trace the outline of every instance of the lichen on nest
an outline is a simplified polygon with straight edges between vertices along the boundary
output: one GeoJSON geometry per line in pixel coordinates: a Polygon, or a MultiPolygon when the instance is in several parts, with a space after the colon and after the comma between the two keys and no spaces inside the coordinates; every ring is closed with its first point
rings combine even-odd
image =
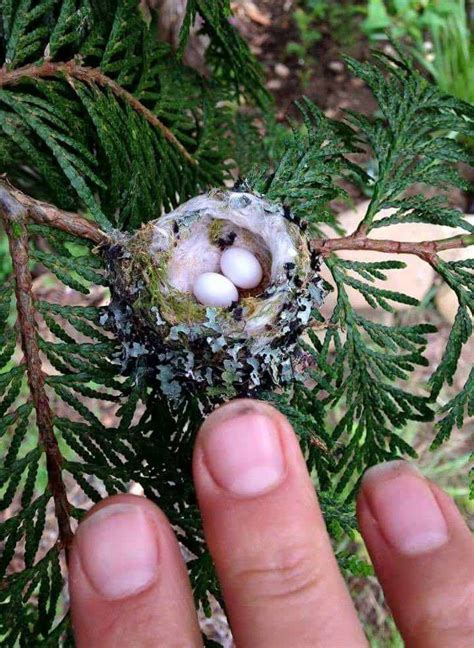
{"type": "Polygon", "coordinates": [[[106,252],[113,298],[102,322],[113,330],[122,343],[121,361],[125,372],[150,381],[176,406],[187,396],[196,395],[204,410],[208,409],[218,400],[254,394],[295,380],[294,367],[299,355],[298,338],[311,321],[315,309],[320,306],[323,296],[322,281],[318,273],[319,259],[312,251],[303,226],[288,208],[249,191],[219,189],[193,198],[157,220],[149,222],[133,235],[119,234],[106,252]],[[257,257],[263,269],[263,279],[255,289],[240,291],[239,300],[228,308],[207,307],[197,302],[192,293],[193,283],[201,273],[218,271],[222,251],[233,245],[245,248],[257,257]]]}

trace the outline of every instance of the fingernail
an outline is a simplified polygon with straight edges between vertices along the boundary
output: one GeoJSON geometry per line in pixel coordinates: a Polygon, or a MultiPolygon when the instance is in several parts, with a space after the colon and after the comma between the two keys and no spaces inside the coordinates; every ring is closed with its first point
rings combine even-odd
{"type": "Polygon", "coordinates": [[[365,474],[362,483],[362,488],[372,513],[376,520],[384,537],[397,550],[404,555],[416,555],[426,553],[444,545],[448,539],[448,529],[442,512],[428,483],[415,467],[405,461],[392,461],[369,468],[365,474]]]}
{"type": "Polygon", "coordinates": [[[253,497],[271,490],[282,480],[285,472],[285,462],[277,425],[270,417],[257,411],[234,412],[227,406],[228,416],[222,416],[224,409],[217,415],[212,415],[203,428],[203,444],[205,461],[211,475],[217,484],[232,494],[241,497],[253,497]]]}
{"type": "Polygon", "coordinates": [[[139,506],[128,504],[111,504],[93,513],[79,525],[77,533],[77,544],[81,565],[92,586],[100,596],[109,599],[120,599],[136,594],[150,586],[157,576],[158,566],[158,554],[157,539],[153,524],[139,506]]]}

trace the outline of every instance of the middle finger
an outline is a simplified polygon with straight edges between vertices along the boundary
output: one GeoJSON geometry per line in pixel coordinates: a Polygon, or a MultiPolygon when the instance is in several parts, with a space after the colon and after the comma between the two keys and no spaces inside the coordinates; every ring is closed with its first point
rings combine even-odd
{"type": "Polygon", "coordinates": [[[358,648],[367,645],[348,592],[338,568],[310,478],[297,440],[287,420],[270,406],[256,401],[242,400],[221,407],[208,418],[198,436],[194,457],[194,475],[207,541],[215,562],[236,643],[241,647],[277,648],[281,646],[344,647],[358,648]]]}

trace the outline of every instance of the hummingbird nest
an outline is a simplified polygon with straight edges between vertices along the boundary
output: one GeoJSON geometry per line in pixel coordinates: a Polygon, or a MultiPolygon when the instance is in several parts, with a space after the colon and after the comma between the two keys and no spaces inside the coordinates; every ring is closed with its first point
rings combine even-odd
{"type": "Polygon", "coordinates": [[[113,298],[103,321],[118,337],[122,344],[121,360],[125,372],[134,374],[137,380],[145,379],[153,384],[176,406],[186,397],[196,396],[204,410],[216,403],[237,396],[247,396],[291,382],[296,378],[296,365],[304,360],[298,341],[299,336],[311,323],[313,313],[321,304],[323,295],[322,280],[318,274],[319,260],[312,251],[305,233],[306,227],[287,208],[248,191],[218,189],[193,198],[157,220],[149,222],[133,235],[121,235],[106,252],[113,298]],[[239,290],[239,300],[227,308],[209,307],[198,303],[192,292],[193,283],[203,272],[219,272],[220,258],[224,250],[233,245],[249,250],[259,261],[263,271],[262,281],[255,289],[239,290]]]}

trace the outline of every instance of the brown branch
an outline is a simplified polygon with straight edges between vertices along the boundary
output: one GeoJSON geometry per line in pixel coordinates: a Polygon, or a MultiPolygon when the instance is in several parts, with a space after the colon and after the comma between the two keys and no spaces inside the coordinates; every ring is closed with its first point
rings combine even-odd
{"type": "Polygon", "coordinates": [[[359,237],[355,238],[351,235],[346,237],[330,239],[317,239],[312,241],[312,248],[323,256],[326,256],[332,252],[340,250],[365,250],[376,251],[395,254],[410,254],[418,256],[429,263],[434,263],[438,252],[445,250],[466,247],[474,244],[474,234],[467,234],[438,240],[417,242],[402,242],[390,240],[369,239],[365,237],[359,237]]]}
{"type": "MultiPolygon", "coordinates": [[[[392,240],[370,239],[364,236],[356,236],[352,234],[346,237],[322,239],[316,239],[312,241],[312,248],[323,256],[339,250],[364,250],[395,254],[410,254],[418,256],[430,263],[434,263],[438,252],[446,250],[467,247],[474,245],[474,234],[466,234],[432,241],[412,242],[401,242],[392,240]]],[[[0,178],[0,209],[14,200],[27,211],[30,218],[37,223],[53,227],[80,238],[88,239],[98,245],[103,245],[111,242],[111,237],[106,233],[95,223],[75,213],[61,210],[47,203],[31,198],[10,184],[5,177],[0,178]]]]}
{"type": "Polygon", "coordinates": [[[63,231],[77,237],[89,240],[98,245],[103,245],[109,241],[108,235],[100,229],[98,225],[92,221],[86,219],[75,213],[61,210],[50,204],[31,198],[13,186],[4,178],[0,180],[0,209],[4,208],[13,200],[26,210],[29,217],[38,224],[46,225],[63,231]]]}
{"type": "Polygon", "coordinates": [[[45,376],[42,369],[37,337],[37,326],[33,301],[31,274],[28,267],[29,256],[28,251],[28,236],[26,226],[27,213],[24,206],[8,193],[3,192],[0,208],[9,242],[15,280],[15,289],[22,348],[25,360],[29,387],[35,410],[40,441],[45,451],[49,486],[54,502],[61,544],[67,549],[71,544],[73,536],[70,523],[69,508],[70,508],[64,483],[62,479],[62,456],[53,430],[53,417],[45,387],[45,376]]]}
{"type": "Polygon", "coordinates": [[[168,127],[159,120],[154,113],[144,106],[136,97],[98,69],[80,65],[75,60],[65,62],[46,62],[40,65],[32,64],[9,71],[4,68],[0,69],[0,86],[14,85],[27,78],[43,78],[52,77],[62,74],[71,79],[77,79],[89,84],[93,83],[110,89],[114,95],[123,99],[137,112],[143,116],[150,124],[159,130],[165,139],[173,145],[190,164],[196,167],[197,163],[168,127]]]}

